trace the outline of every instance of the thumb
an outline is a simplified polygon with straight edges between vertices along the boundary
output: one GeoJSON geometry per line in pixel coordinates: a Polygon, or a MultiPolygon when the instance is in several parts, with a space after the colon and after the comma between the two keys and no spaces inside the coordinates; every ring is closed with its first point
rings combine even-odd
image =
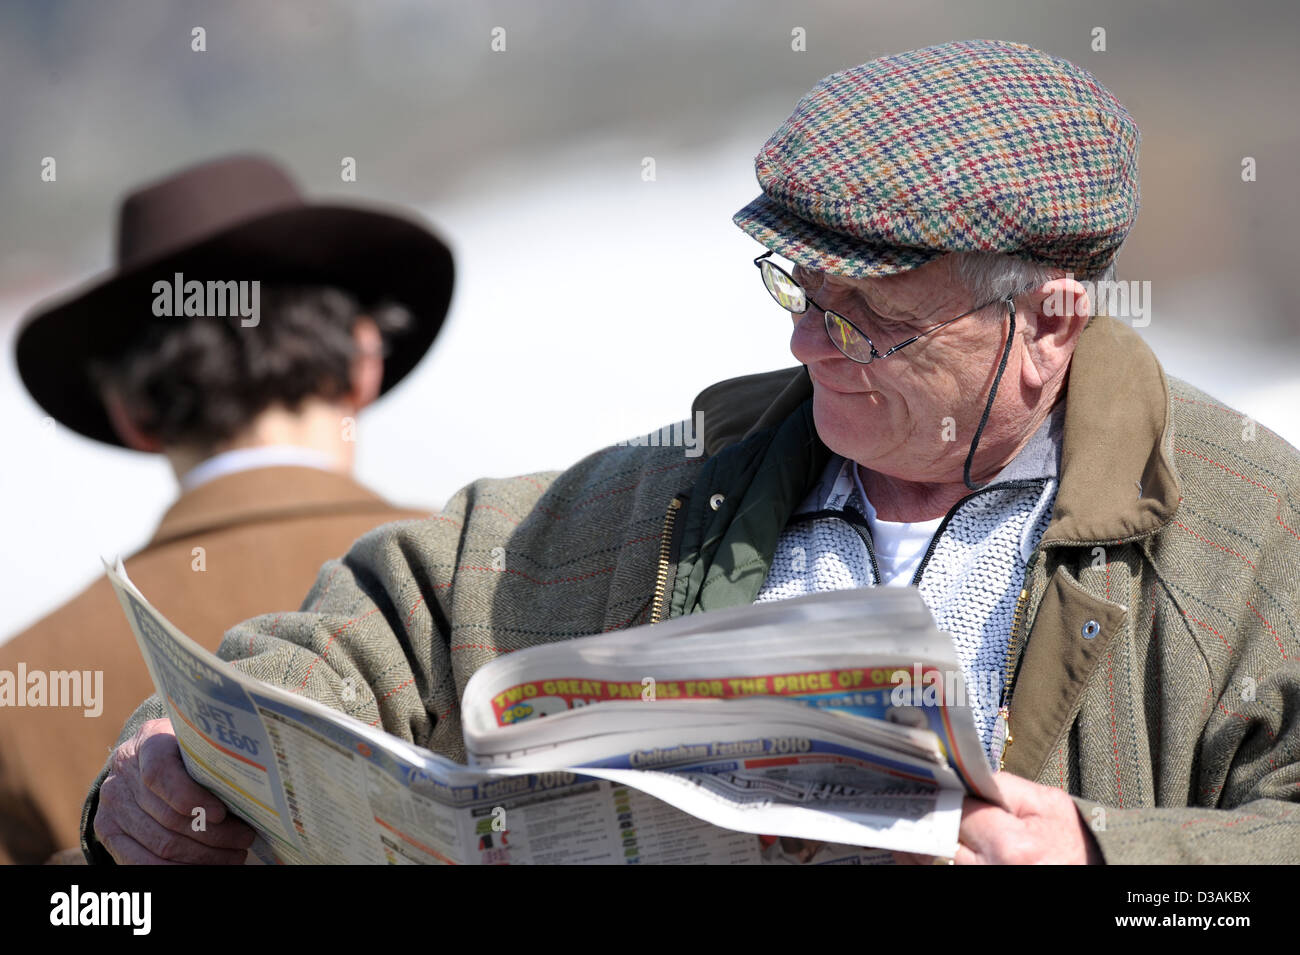
{"type": "Polygon", "coordinates": [[[1021,816],[1021,811],[1035,796],[1037,788],[1036,784],[1014,774],[1004,771],[995,772],[993,779],[1002,802],[1002,807],[1014,815],[1021,816]]]}

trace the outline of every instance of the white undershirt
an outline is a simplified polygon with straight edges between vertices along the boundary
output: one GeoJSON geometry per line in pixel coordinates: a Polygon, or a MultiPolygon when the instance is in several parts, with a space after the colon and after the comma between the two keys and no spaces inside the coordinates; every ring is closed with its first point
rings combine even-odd
{"type": "Polygon", "coordinates": [[[865,516],[868,522],[880,575],[880,584],[886,586],[909,586],[912,579],[941,523],[942,518],[913,522],[897,522],[881,520],[862,487],[858,467],[851,467],[860,500],[865,504],[865,516]]]}

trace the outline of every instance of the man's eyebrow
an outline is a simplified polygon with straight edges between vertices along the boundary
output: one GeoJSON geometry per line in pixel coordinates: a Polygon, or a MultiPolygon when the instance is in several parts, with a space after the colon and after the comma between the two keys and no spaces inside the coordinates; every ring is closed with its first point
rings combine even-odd
{"type": "Polygon", "coordinates": [[[838,295],[849,294],[875,317],[887,322],[900,325],[916,325],[922,320],[912,315],[900,317],[898,313],[891,311],[883,311],[872,304],[867,295],[867,290],[856,281],[843,278],[832,273],[805,269],[809,276],[820,281],[823,287],[838,295]]]}
{"type": "Polygon", "coordinates": [[[863,305],[875,316],[887,321],[898,324],[913,324],[918,320],[913,316],[906,316],[900,317],[897,312],[881,310],[868,299],[867,290],[861,286],[854,284],[851,290],[856,299],[863,305]]]}

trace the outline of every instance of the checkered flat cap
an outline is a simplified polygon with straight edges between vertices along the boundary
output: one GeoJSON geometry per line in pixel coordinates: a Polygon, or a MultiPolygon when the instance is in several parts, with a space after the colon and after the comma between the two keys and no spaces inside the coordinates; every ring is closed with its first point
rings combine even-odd
{"type": "Polygon", "coordinates": [[[1138,129],[1129,113],[1092,75],[1066,61],[1016,43],[976,40],[944,44],[875,60],[825,78],[799,101],[793,114],[764,145],[754,162],[762,194],[733,217],[736,224],[760,243],[804,267],[855,277],[881,276],[912,269],[949,251],[1003,252],[1088,277],[1106,268],[1132,226],[1139,208],[1138,129]]]}

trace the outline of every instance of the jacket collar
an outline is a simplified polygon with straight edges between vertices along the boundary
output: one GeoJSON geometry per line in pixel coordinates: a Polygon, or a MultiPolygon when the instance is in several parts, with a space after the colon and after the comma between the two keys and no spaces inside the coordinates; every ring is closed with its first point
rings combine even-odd
{"type": "Polygon", "coordinates": [[[1181,497],[1181,485],[1171,457],[1172,419],[1168,382],[1155,355],[1136,332],[1110,317],[1097,317],[1079,337],[1068,378],[1062,454],[1062,475],[1051,522],[1042,537],[1042,544],[1106,543],[1150,536],[1170,522],[1181,497]]]}
{"type": "Polygon", "coordinates": [[[383,498],[341,473],[300,466],[273,466],[236,472],[217,477],[180,496],[168,510],[147,546],[151,548],[191,535],[247,523],[324,513],[381,511],[392,507],[383,498]]]}
{"type": "MultiPolygon", "coordinates": [[[[1059,484],[1051,522],[1043,534],[1042,544],[1086,544],[1131,540],[1153,534],[1171,521],[1181,495],[1180,483],[1171,458],[1171,413],[1167,379],[1154,354],[1136,332],[1112,318],[1098,315],[1080,335],[1067,380],[1059,484]]],[[[806,367],[729,379],[709,387],[696,398],[692,412],[701,414],[704,450],[707,456],[784,420],[813,395],[806,367]]]]}

